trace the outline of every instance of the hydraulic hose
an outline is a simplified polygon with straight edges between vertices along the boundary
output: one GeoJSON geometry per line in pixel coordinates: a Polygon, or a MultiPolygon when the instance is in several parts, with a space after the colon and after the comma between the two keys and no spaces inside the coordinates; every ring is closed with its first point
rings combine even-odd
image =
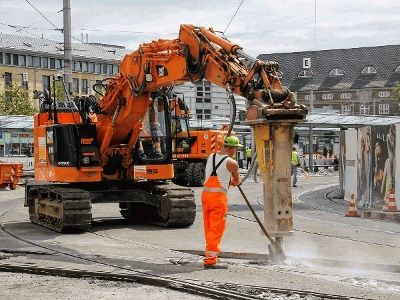
{"type": "Polygon", "coordinates": [[[231,108],[231,118],[229,127],[228,131],[227,136],[230,136],[233,129],[234,123],[235,123],[236,115],[236,104],[234,96],[232,92],[228,90],[227,91],[229,95],[229,99],[231,108]]]}

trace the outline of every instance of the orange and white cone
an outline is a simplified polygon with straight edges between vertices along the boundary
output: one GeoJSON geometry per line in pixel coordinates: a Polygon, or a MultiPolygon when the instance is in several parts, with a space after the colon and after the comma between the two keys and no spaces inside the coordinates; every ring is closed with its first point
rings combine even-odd
{"type": "Polygon", "coordinates": [[[394,192],[394,187],[387,192],[387,193],[385,197],[385,203],[383,209],[383,211],[388,212],[396,212],[398,211],[396,202],[394,192]]]}
{"type": "Polygon", "coordinates": [[[356,206],[355,197],[354,193],[352,193],[350,198],[349,207],[348,211],[346,215],[348,217],[360,217],[360,215],[358,214],[356,206]]]}

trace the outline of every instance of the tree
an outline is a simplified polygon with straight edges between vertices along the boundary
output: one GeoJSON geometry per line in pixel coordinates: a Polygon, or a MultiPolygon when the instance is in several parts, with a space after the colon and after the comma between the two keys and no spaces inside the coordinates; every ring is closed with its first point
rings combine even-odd
{"type": "Polygon", "coordinates": [[[32,101],[29,97],[29,94],[27,89],[21,87],[16,84],[7,85],[3,91],[0,91],[0,115],[31,115],[35,114],[38,110],[34,105],[32,101]]]}
{"type": "Polygon", "coordinates": [[[394,88],[394,93],[397,99],[397,101],[400,105],[400,84],[395,87],[394,88]]]}
{"type": "MultiPolygon", "coordinates": [[[[56,100],[59,101],[64,101],[64,89],[63,84],[59,81],[55,81],[55,86],[56,100]]],[[[54,95],[54,85],[53,81],[51,81],[50,86],[51,86],[51,90],[50,92],[52,96],[53,99],[54,95]]]]}

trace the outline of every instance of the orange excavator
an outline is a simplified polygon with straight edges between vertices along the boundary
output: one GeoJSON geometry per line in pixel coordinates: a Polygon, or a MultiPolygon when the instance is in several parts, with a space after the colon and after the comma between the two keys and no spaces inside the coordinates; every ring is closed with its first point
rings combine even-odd
{"type": "Polygon", "coordinates": [[[91,203],[118,203],[123,217],[132,222],[148,222],[167,227],[186,227],[194,223],[196,206],[193,191],[189,188],[175,185],[169,181],[175,177],[172,158],[171,117],[168,97],[171,86],[189,81],[195,82],[204,78],[215,84],[248,99],[247,119],[269,118],[301,115],[302,107],[296,104],[293,94],[281,86],[277,73],[279,65],[274,62],[264,62],[254,59],[242,51],[241,47],[218,35],[211,29],[189,25],[181,25],[178,39],[160,40],[140,45],[139,49],[125,56],[120,65],[120,73],[106,83],[95,86],[99,92],[99,85],[106,90],[100,100],[92,96],[58,101],[45,90],[41,98],[40,112],[34,117],[34,136],[35,180],[28,182],[26,186],[25,206],[29,207],[30,221],[60,232],[78,229],[84,231],[90,228],[92,220],[91,203]]]}
{"type": "Polygon", "coordinates": [[[205,171],[205,167],[207,159],[211,153],[218,152],[221,148],[224,138],[228,131],[227,128],[219,130],[215,129],[197,129],[191,128],[189,121],[191,117],[190,111],[184,101],[184,98],[173,95],[170,103],[172,127],[171,131],[172,137],[173,148],[174,178],[173,182],[180,185],[195,187],[203,186],[205,171]]]}

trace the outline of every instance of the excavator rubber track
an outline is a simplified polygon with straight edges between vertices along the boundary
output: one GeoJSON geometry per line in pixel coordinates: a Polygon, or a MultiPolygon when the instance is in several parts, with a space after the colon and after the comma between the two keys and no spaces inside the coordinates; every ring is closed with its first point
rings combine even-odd
{"type": "Polygon", "coordinates": [[[154,186],[154,192],[161,196],[162,196],[158,219],[152,223],[159,226],[171,228],[177,228],[188,227],[192,225],[195,219],[196,213],[196,206],[194,192],[190,188],[184,187],[169,183],[169,184],[154,186]]]}
{"type": "Polygon", "coordinates": [[[58,232],[67,232],[78,231],[83,232],[90,229],[92,220],[90,195],[88,191],[82,189],[59,187],[42,187],[39,186],[30,188],[28,196],[29,200],[29,213],[31,222],[58,232]]]}

